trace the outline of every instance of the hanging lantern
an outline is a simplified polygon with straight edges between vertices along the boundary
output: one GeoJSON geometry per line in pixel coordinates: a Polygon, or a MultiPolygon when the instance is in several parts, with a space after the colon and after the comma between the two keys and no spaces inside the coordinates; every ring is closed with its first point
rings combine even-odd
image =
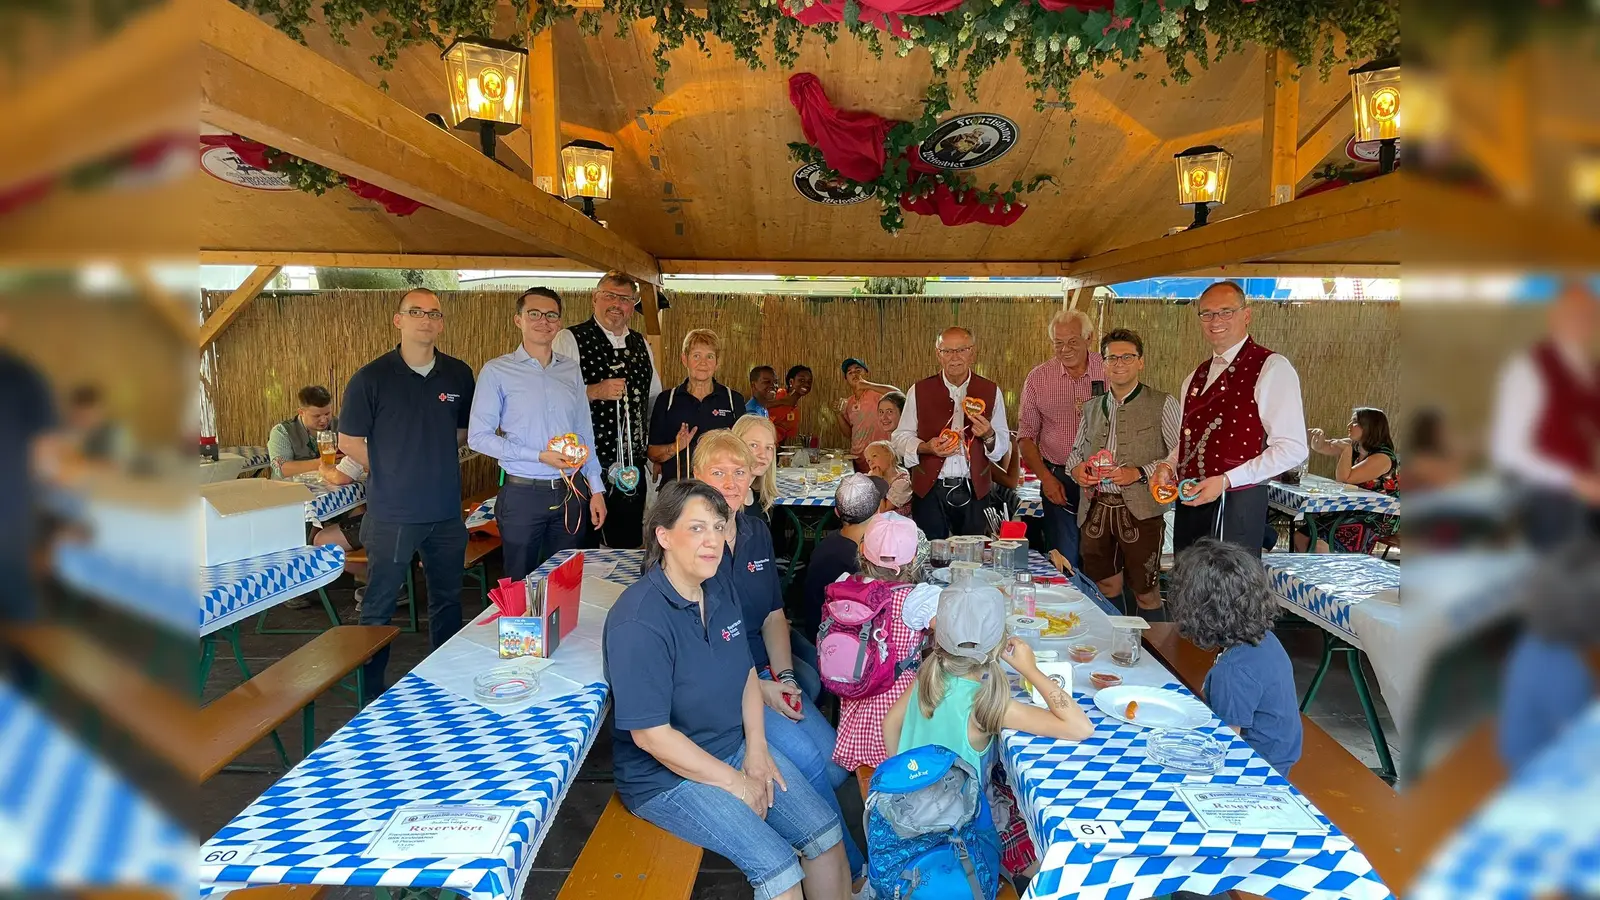
{"type": "Polygon", "coordinates": [[[493,159],[495,137],[522,127],[528,51],[503,41],[475,37],[455,40],[441,55],[445,62],[453,128],[478,131],[483,152],[493,159]]]}
{"type": "Polygon", "coordinates": [[[585,214],[591,218],[595,218],[594,201],[610,199],[612,187],[612,168],[614,149],[596,141],[584,140],[573,140],[561,149],[562,173],[562,196],[567,199],[582,198],[585,214]]]}
{"type": "Polygon", "coordinates": [[[1398,59],[1376,60],[1351,71],[1355,140],[1359,142],[1381,141],[1380,156],[1380,171],[1385,174],[1393,171],[1397,157],[1397,147],[1401,125],[1400,66],[1398,59]]]}
{"type": "Polygon", "coordinates": [[[1191,148],[1175,155],[1180,205],[1193,205],[1196,216],[1191,228],[1206,225],[1210,205],[1225,203],[1233,156],[1217,146],[1206,145],[1191,148]]]}
{"type": "Polygon", "coordinates": [[[1579,207],[1584,210],[1595,225],[1600,226],[1600,150],[1590,150],[1579,155],[1572,163],[1572,194],[1579,207]]]}

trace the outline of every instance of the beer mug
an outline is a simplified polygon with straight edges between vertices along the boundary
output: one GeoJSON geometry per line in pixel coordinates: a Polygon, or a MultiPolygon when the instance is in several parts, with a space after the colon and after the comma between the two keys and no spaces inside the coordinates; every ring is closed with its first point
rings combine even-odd
{"type": "Polygon", "coordinates": [[[336,464],[337,458],[336,437],[334,432],[330,430],[323,430],[316,433],[316,440],[319,451],[321,464],[330,467],[336,464]]]}

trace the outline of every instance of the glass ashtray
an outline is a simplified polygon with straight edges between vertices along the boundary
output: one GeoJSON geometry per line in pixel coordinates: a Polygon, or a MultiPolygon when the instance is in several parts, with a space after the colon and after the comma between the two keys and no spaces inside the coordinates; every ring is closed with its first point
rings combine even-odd
{"type": "Polygon", "coordinates": [[[474,678],[474,689],[477,699],[486,703],[511,703],[533,696],[539,689],[538,671],[528,664],[512,662],[491,668],[474,678]]]}
{"type": "Polygon", "coordinates": [[[1220,769],[1224,756],[1223,748],[1214,738],[1198,730],[1158,729],[1148,736],[1146,751],[1148,758],[1170,769],[1190,774],[1212,774],[1220,769]]]}

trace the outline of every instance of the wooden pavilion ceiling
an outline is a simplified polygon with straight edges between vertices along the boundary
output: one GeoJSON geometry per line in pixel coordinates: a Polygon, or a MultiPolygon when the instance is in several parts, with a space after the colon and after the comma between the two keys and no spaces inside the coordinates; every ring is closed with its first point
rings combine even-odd
{"type": "MultiPolygon", "coordinates": [[[[1236,154],[1229,203],[1213,212],[1213,221],[1268,206],[1263,154],[1264,59],[1259,51],[1230,56],[1184,85],[1162,85],[1159,60],[1075,85],[1076,110],[1035,110],[1020,64],[1003,63],[981,80],[978,103],[957,90],[953,113],[988,111],[1008,116],[1020,125],[1020,145],[1003,158],[973,173],[985,183],[1052,172],[1060,183],[1029,197],[1030,211],[1013,227],[944,227],[934,219],[911,215],[897,238],[881,231],[874,202],[838,207],[812,204],[795,193],[786,143],[803,139],[798,119],[787,99],[787,79],[794,72],[815,72],[837,107],[913,117],[931,72],[924,54],[877,59],[847,35],[830,48],[809,40],[794,69],[750,70],[714,41],[709,58],[692,47],[671,54],[665,92],[653,87],[653,34],[641,24],[619,40],[612,21],[600,37],[582,36],[566,21],[555,34],[563,139],[595,138],[617,147],[614,196],[599,212],[614,232],[661,259],[796,260],[1056,261],[1077,259],[1156,238],[1189,217],[1175,202],[1171,156],[1186,147],[1215,142],[1236,154]]],[[[202,248],[503,255],[531,252],[515,239],[429,209],[400,220],[341,190],[319,197],[251,191],[208,179],[200,225],[202,248]]],[[[373,86],[386,78],[392,98],[419,114],[447,111],[438,51],[412,47],[388,73],[368,61],[376,43],[359,28],[346,48],[317,33],[308,34],[313,49],[373,86]]],[[[1347,98],[1348,82],[1338,73],[1325,83],[1310,71],[1302,78],[1300,123],[1303,136],[1347,98]]],[[[502,156],[528,155],[526,130],[502,138],[502,156]]],[[[1347,108],[1332,129],[1346,135],[1347,108]]],[[[1332,152],[1342,158],[1343,137],[1332,152]]]]}

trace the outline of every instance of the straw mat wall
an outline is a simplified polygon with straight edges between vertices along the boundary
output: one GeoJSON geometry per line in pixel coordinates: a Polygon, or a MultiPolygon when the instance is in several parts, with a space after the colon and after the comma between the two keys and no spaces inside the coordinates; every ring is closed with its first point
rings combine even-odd
{"type": "MultiPolygon", "coordinates": [[[[812,366],[817,380],[813,398],[802,405],[804,430],[819,434],[825,446],[844,444],[843,432],[823,408],[846,390],[837,363],[847,356],[861,357],[872,367],[872,380],[904,386],[937,370],[934,340],[943,326],[960,323],[975,330],[978,344],[977,370],[1003,386],[1010,422],[1015,428],[1019,392],[1029,370],[1051,354],[1045,326],[1060,304],[1024,298],[819,298],[769,295],[674,294],[663,318],[663,382],[671,387],[685,376],[677,355],[683,335],[694,326],[714,328],[724,343],[719,377],[736,389],[745,391],[748,369],[764,362],[782,372],[798,362],[812,366]]],[[[334,291],[258,298],[214,346],[215,384],[211,386],[222,442],[262,444],[272,424],[292,414],[298,387],[314,382],[339,388],[356,368],[392,347],[396,336],[390,322],[399,292],[334,291]]],[[[1256,303],[1252,331],[1260,342],[1290,357],[1301,375],[1308,424],[1340,433],[1354,404],[1396,409],[1399,402],[1399,304],[1338,302],[1291,305],[1256,303]]],[[[1207,353],[1191,308],[1153,300],[1116,303],[1106,310],[1104,328],[1132,327],[1146,339],[1146,382],[1172,392],[1207,353]]],[[[511,322],[516,293],[466,291],[445,293],[446,328],[439,347],[478,369],[488,358],[513,350],[519,338],[511,322]]],[[[565,322],[576,324],[589,316],[588,295],[565,295],[565,322]]],[[[493,466],[480,460],[469,471],[469,492],[486,486],[493,466]]],[[[1319,470],[1328,471],[1332,464],[1319,457],[1319,470]]]]}

